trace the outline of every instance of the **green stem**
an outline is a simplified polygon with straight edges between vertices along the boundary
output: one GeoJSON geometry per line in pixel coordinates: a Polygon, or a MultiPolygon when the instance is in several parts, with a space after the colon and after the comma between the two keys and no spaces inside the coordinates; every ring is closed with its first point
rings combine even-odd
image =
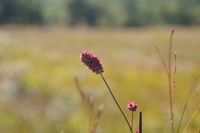
{"type": "Polygon", "coordinates": [[[131,123],[131,127],[132,131],[134,129],[133,126],[134,128],[133,123],[133,111],[131,111],[132,113],[131,123]]]}

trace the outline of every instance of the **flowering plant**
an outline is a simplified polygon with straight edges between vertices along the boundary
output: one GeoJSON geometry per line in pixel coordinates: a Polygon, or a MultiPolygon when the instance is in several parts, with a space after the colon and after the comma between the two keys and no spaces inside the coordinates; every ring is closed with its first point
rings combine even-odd
{"type": "MultiPolygon", "coordinates": [[[[132,101],[133,102],[128,102],[127,107],[128,110],[132,112],[131,124],[128,120],[121,108],[110,87],[109,86],[102,73],[104,72],[104,69],[98,57],[94,55],[90,52],[85,51],[80,53],[80,58],[81,60],[84,64],[86,66],[93,72],[100,75],[107,87],[111,95],[117,106],[124,118],[131,132],[132,133],[133,133],[133,111],[134,112],[137,110],[138,106],[138,105],[136,102],[132,101]]],[[[171,62],[172,48],[172,37],[176,29],[172,28],[170,33],[169,52],[168,57],[168,61],[167,65],[166,65],[162,56],[157,46],[156,48],[158,53],[161,59],[168,77],[169,89],[170,116],[171,129],[172,133],[174,133],[174,99],[175,95],[174,91],[176,86],[176,78],[175,80],[176,74],[176,55],[177,53],[175,51],[175,59],[174,78],[172,82],[171,62]],[[168,64],[168,68],[167,66],[168,64]]],[[[198,87],[196,91],[192,94],[192,91],[197,81],[200,76],[200,73],[199,73],[189,94],[184,107],[179,124],[177,131],[177,133],[179,133],[179,131],[183,117],[185,110],[188,104],[196,93],[200,87],[198,87]]],[[[139,130],[136,130],[134,133],[142,133],[142,112],[140,112],[139,121],[139,130]]],[[[192,117],[193,118],[197,111],[200,107],[200,105],[199,105],[196,110],[192,117]]],[[[190,123],[190,121],[189,121],[183,132],[183,133],[186,131],[187,127],[190,123]]]]}

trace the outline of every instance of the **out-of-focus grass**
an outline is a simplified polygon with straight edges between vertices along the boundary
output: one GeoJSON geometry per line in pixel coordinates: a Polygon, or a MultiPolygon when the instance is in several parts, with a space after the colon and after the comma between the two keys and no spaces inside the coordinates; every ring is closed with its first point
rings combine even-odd
{"type": "MultiPolygon", "coordinates": [[[[109,29],[99,28],[99,29],[79,27],[80,28],[60,27],[22,27],[8,26],[6,27],[0,27],[0,115],[1,119],[0,124],[0,132],[8,133],[15,132],[28,133],[53,132],[86,133],[88,122],[87,113],[81,104],[81,99],[78,95],[74,81],[74,76],[78,77],[86,93],[94,96],[97,103],[104,103],[105,107],[99,123],[98,132],[113,132],[117,133],[122,132],[129,132],[126,124],[108,92],[100,77],[92,73],[80,62],[79,53],[84,50],[90,51],[99,57],[105,69],[104,75],[111,87],[126,115],[130,118],[131,114],[126,108],[126,104],[133,100],[137,102],[139,106],[138,111],[143,111],[144,126],[145,124],[144,132],[154,133],[159,132],[165,133],[170,131],[170,119],[167,77],[155,47],[157,45],[166,60],[167,58],[170,27],[153,27],[122,29],[109,29]]],[[[199,70],[200,62],[199,57],[200,27],[189,27],[185,28],[176,26],[173,41],[173,51],[177,51],[177,84],[175,102],[175,127],[177,127],[183,107],[186,98],[199,70]]],[[[181,129],[184,127],[199,103],[199,93],[197,93],[192,102],[188,105],[181,129]]],[[[199,132],[200,115],[198,112],[188,128],[188,132],[199,132]]],[[[138,113],[134,113],[135,129],[137,129],[138,123],[138,113]]]]}

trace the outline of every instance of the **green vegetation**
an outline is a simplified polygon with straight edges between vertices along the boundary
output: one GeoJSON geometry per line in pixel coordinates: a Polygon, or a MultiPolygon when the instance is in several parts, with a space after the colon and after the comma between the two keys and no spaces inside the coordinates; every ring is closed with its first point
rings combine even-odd
{"type": "Polygon", "coordinates": [[[170,0],[166,1],[156,0],[147,0],[149,1],[141,0],[100,0],[102,1],[96,0],[39,0],[29,1],[25,0],[0,0],[0,24],[63,24],[76,26],[77,25],[102,26],[113,27],[139,26],[171,24],[182,25],[200,25],[200,19],[199,15],[200,9],[200,4],[199,0],[176,0],[178,1],[170,0]]]}
{"type": "Polygon", "coordinates": [[[43,14],[41,2],[40,4],[39,0],[30,1],[24,0],[0,0],[0,24],[36,24],[42,24],[43,20],[43,18],[42,14],[43,14]]]}
{"type": "MultiPolygon", "coordinates": [[[[130,132],[124,120],[109,94],[107,89],[99,75],[91,73],[80,61],[79,55],[81,51],[85,50],[90,51],[99,57],[103,65],[105,72],[103,73],[126,115],[130,118],[131,114],[126,108],[128,101],[136,101],[139,107],[134,116],[135,130],[138,125],[138,115],[139,111],[143,110],[143,116],[144,132],[153,133],[157,132],[168,133],[170,130],[170,118],[168,92],[168,84],[166,74],[155,47],[157,44],[165,59],[167,56],[170,28],[166,27],[150,27],[122,29],[85,28],[57,27],[9,27],[0,27],[0,115],[1,119],[0,124],[0,132],[7,133],[39,133],[43,132],[53,133],[57,132],[72,133],[87,133],[88,119],[88,113],[85,109],[78,94],[74,80],[75,75],[79,80],[85,93],[89,95],[94,95],[96,104],[95,108],[101,103],[105,104],[97,129],[98,133],[102,132],[107,133],[113,132],[117,133],[130,132]]],[[[190,89],[199,71],[200,60],[199,59],[199,44],[200,40],[199,36],[200,28],[196,27],[185,28],[176,26],[173,43],[173,51],[177,51],[177,86],[175,92],[175,125],[177,127],[183,107],[190,89]]],[[[199,103],[199,94],[198,92],[186,110],[181,129],[181,132],[194,112],[199,103]]],[[[200,115],[198,111],[188,128],[187,132],[199,132],[200,115]]]]}

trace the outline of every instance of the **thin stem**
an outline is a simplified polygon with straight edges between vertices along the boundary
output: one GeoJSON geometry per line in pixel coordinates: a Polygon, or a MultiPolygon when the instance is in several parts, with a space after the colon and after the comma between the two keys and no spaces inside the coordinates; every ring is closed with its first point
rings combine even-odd
{"type": "MultiPolygon", "coordinates": [[[[171,30],[170,38],[168,56],[168,69],[161,54],[157,46],[156,47],[158,53],[161,59],[167,74],[168,78],[169,93],[170,105],[171,123],[170,121],[171,125],[171,127],[172,133],[174,133],[174,120],[173,105],[173,101],[174,97],[173,99],[174,95],[173,97],[174,88],[172,92],[172,86],[171,71],[171,57],[172,53],[171,55],[172,49],[172,38],[174,31],[174,29],[171,30]]],[[[175,67],[175,71],[176,73],[176,69],[175,67]]],[[[174,87],[175,89],[175,85],[174,83],[174,87]]]]}
{"type": "Polygon", "coordinates": [[[174,72],[173,85],[172,99],[172,107],[173,111],[172,109],[173,113],[173,118],[174,116],[174,103],[175,95],[176,81],[176,70],[177,72],[176,61],[177,54],[175,51],[174,56],[174,72]]]}
{"type": "Polygon", "coordinates": [[[200,71],[194,82],[188,96],[184,106],[184,109],[183,109],[181,117],[178,128],[177,133],[179,133],[180,127],[182,122],[183,116],[184,114],[189,101],[190,96],[196,84],[198,79],[200,76],[200,71]]]}
{"type": "MultiPolygon", "coordinates": [[[[176,85],[176,73],[177,69],[176,64],[177,52],[175,52],[174,55],[174,77],[173,81],[174,89],[175,91],[176,85]]],[[[174,92],[173,91],[173,93],[174,93],[174,92]]]]}
{"type": "Polygon", "coordinates": [[[133,130],[134,129],[133,122],[133,111],[130,112],[132,112],[131,123],[131,129],[133,130]]]}
{"type": "Polygon", "coordinates": [[[197,112],[200,108],[200,103],[197,108],[190,119],[185,128],[183,131],[183,133],[185,133],[185,132],[187,128],[191,122],[191,121],[194,117],[197,112]]]}
{"type": "Polygon", "coordinates": [[[171,120],[171,125],[172,133],[174,133],[174,119],[173,112],[173,108],[172,103],[173,105],[172,100],[173,102],[172,98],[173,100],[172,96],[173,98],[172,94],[171,79],[171,58],[172,44],[172,40],[173,32],[171,32],[170,37],[169,49],[168,58],[168,76],[169,90],[170,105],[171,120]]]}
{"type": "Polygon", "coordinates": [[[74,78],[75,82],[78,92],[80,95],[82,99],[82,101],[85,101],[86,99],[86,97],[80,85],[77,77],[74,78]]]}
{"type": "Polygon", "coordinates": [[[91,132],[91,133],[95,133],[96,131],[99,119],[100,116],[104,107],[103,103],[102,105],[101,103],[98,108],[96,116],[93,124],[93,128],[91,132]]]}
{"type": "Polygon", "coordinates": [[[191,96],[189,100],[188,99],[188,103],[189,103],[198,91],[200,88],[200,84],[195,91],[191,96]]]}
{"type": "Polygon", "coordinates": [[[176,76],[176,70],[177,72],[176,61],[177,53],[175,51],[174,56],[174,72],[173,85],[173,93],[172,91],[173,97],[173,105],[174,103],[175,93],[176,83],[177,85],[176,76]]]}
{"type": "Polygon", "coordinates": [[[161,59],[167,74],[168,77],[169,73],[163,58],[160,52],[158,47],[156,45],[156,49],[161,59]]]}
{"type": "Polygon", "coordinates": [[[129,128],[131,132],[132,133],[132,129],[129,122],[128,121],[128,120],[125,115],[117,101],[109,86],[104,77],[101,72],[100,74],[101,76],[109,91],[111,95],[119,109],[125,120],[126,121],[129,128]]]}
{"type": "Polygon", "coordinates": [[[74,78],[75,82],[78,92],[80,95],[82,99],[82,102],[85,103],[86,103],[86,108],[88,105],[89,109],[88,107],[89,111],[88,109],[89,112],[88,113],[88,131],[89,133],[92,129],[93,116],[94,110],[94,99],[91,95],[90,97],[86,96],[81,87],[79,83],[78,78],[74,77],[76,78],[74,78]]]}

